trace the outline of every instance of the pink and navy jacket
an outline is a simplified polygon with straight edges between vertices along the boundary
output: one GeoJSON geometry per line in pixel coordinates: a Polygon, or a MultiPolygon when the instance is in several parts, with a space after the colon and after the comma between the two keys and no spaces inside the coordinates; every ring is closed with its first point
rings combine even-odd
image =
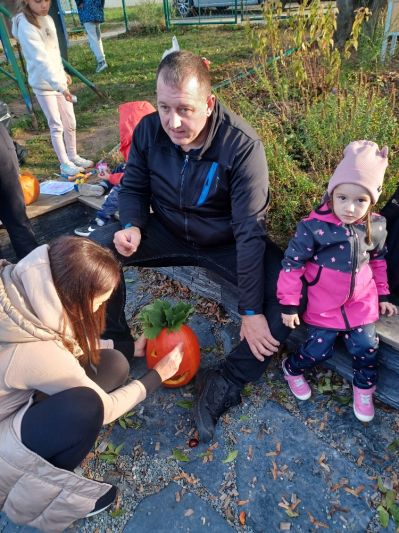
{"type": "Polygon", "coordinates": [[[386,300],[389,293],[386,269],[385,255],[386,223],[384,217],[372,213],[371,222],[372,245],[366,244],[366,225],[362,222],[346,225],[335,216],[326,202],[298,224],[296,234],[291,240],[285,253],[277,287],[277,295],[285,314],[293,314],[298,312],[304,284],[307,291],[307,302],[306,309],[302,317],[305,323],[323,328],[345,330],[375,322],[379,317],[379,301],[386,300]]]}

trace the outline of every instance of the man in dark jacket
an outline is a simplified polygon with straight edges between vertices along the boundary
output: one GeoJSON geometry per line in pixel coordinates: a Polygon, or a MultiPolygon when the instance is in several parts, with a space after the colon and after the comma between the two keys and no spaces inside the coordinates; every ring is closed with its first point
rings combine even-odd
{"type": "Polygon", "coordinates": [[[23,194],[19,178],[19,168],[16,151],[12,140],[7,130],[4,125],[0,123],[0,220],[7,230],[12,244],[18,259],[22,258],[35,248],[38,244],[36,240],[29,220],[27,216],[23,194]]]}
{"type": "MultiPolygon", "coordinates": [[[[255,132],[245,121],[222,106],[211,92],[210,72],[201,58],[188,52],[173,52],[162,60],[157,73],[157,112],[147,116],[136,127],[119,198],[120,230],[109,225],[93,234],[94,239],[110,247],[112,238],[123,264],[146,266],[193,265],[209,268],[237,286],[239,293],[239,311],[242,317],[241,341],[219,368],[202,374],[197,381],[198,393],[194,411],[198,429],[202,440],[211,440],[218,417],[229,407],[240,403],[240,392],[245,384],[258,379],[265,370],[270,356],[277,351],[288,331],[281,322],[279,306],[275,294],[282,253],[266,236],[265,217],[268,200],[268,170],[263,146],[255,132]]],[[[123,288],[113,296],[108,309],[108,327],[105,335],[115,340],[115,345],[126,352],[126,341],[132,346],[129,330],[123,314],[124,295],[123,288]]]]}

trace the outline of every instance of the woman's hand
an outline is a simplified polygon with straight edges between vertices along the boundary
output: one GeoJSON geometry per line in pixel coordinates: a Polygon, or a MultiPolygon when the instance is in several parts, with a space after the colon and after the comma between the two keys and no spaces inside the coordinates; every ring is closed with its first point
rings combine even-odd
{"type": "Polygon", "coordinates": [[[183,346],[180,342],[175,348],[164,357],[155,365],[154,370],[156,370],[160,376],[162,383],[175,375],[178,370],[183,356],[183,352],[182,350],[183,346]]]}
{"type": "Polygon", "coordinates": [[[72,82],[72,78],[67,72],[66,75],[67,85],[68,87],[71,86],[73,81],[72,82]]]}

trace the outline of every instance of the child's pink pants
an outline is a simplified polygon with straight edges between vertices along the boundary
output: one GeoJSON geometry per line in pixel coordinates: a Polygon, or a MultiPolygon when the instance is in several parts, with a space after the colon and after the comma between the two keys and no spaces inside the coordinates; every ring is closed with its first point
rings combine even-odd
{"type": "Polygon", "coordinates": [[[56,154],[61,164],[66,163],[73,162],[77,155],[76,148],[76,121],[74,111],[73,104],[65,99],[64,95],[60,93],[50,93],[48,94],[37,94],[36,96],[41,107],[47,119],[50,130],[52,143],[56,154]]]}

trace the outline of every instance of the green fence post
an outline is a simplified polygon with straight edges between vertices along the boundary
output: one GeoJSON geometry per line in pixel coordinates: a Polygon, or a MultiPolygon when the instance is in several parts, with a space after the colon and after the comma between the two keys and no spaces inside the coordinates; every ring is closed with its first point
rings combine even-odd
{"type": "Polygon", "coordinates": [[[126,10],[125,0],[122,0],[123,13],[124,17],[125,27],[127,33],[129,30],[128,23],[128,19],[127,15],[126,10]]]}
{"type": "Polygon", "coordinates": [[[31,98],[23,78],[22,74],[15,57],[13,49],[10,42],[6,26],[4,20],[4,15],[12,17],[9,12],[4,7],[0,6],[0,36],[8,62],[11,66],[14,73],[14,77],[7,73],[9,77],[11,77],[16,82],[24,100],[26,106],[29,112],[32,116],[32,120],[34,127],[37,122],[34,112],[31,98]]]}

